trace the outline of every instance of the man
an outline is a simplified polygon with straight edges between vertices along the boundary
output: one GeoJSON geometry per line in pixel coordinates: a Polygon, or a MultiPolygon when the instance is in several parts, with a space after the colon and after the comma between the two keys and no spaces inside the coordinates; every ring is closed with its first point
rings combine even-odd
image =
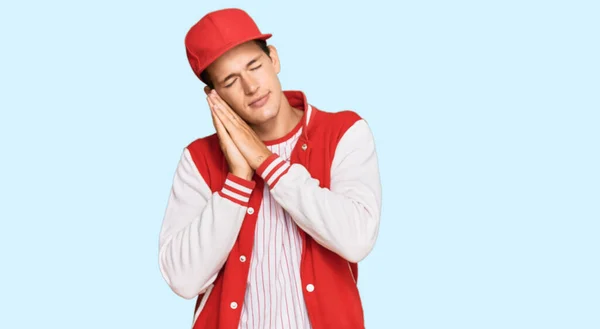
{"type": "Polygon", "coordinates": [[[306,328],[323,329],[364,328],[363,310],[357,286],[357,265],[373,248],[379,229],[381,202],[381,189],[377,158],[372,134],[366,122],[352,111],[329,113],[310,105],[302,91],[282,91],[278,77],[280,62],[276,49],[265,42],[272,34],[262,34],[251,17],[241,9],[225,9],[208,13],[190,29],[185,38],[187,57],[195,75],[206,84],[205,91],[216,133],[196,140],[185,147],[177,167],[160,235],[159,250],[160,271],[174,293],[188,299],[196,298],[193,328],[306,328]]]}

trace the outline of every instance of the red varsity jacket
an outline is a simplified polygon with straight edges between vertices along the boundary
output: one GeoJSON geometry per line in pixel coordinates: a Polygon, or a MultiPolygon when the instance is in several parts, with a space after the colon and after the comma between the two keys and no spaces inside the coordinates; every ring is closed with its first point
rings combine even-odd
{"type": "Polygon", "coordinates": [[[242,180],[228,173],[227,163],[221,151],[216,134],[196,140],[187,146],[188,165],[180,164],[176,176],[181,182],[173,187],[161,233],[160,250],[160,267],[164,278],[175,292],[186,298],[196,298],[193,328],[237,329],[240,319],[252,253],[255,225],[265,183],[284,209],[288,211],[299,227],[302,239],[301,277],[304,299],[313,329],[364,329],[364,315],[357,284],[359,262],[372,250],[378,233],[381,202],[381,190],[375,145],[371,133],[363,119],[353,111],[326,112],[309,105],[304,94],[297,91],[285,91],[285,95],[292,106],[304,109],[303,129],[289,162],[279,159],[275,153],[257,169],[252,182],[242,180]],[[227,184],[232,181],[248,188],[249,193],[233,199],[224,192],[227,184]],[[229,207],[229,218],[218,218],[220,207],[229,207]],[[231,225],[235,228],[218,237],[220,226],[231,225]],[[204,190],[191,188],[193,180],[205,185],[204,190]],[[269,170],[268,178],[264,176],[265,169],[276,164],[280,170],[269,170]],[[186,194],[198,196],[183,199],[186,194]]]}

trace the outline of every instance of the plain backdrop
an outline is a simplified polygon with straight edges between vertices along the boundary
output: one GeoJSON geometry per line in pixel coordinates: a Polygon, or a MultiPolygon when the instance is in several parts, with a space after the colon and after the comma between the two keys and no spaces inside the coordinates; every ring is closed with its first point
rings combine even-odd
{"type": "Polygon", "coordinates": [[[360,265],[359,283],[368,328],[443,329],[600,328],[600,37],[600,4],[596,1],[292,1],[4,1],[0,6],[0,303],[0,328],[190,328],[194,301],[179,298],[168,288],[158,269],[158,236],[174,171],[183,148],[194,139],[214,133],[202,88],[186,61],[183,39],[188,28],[210,10],[238,6],[249,12],[278,49],[282,63],[281,81],[285,89],[304,90],[310,103],[326,111],[355,110],[368,121],[375,134],[383,184],[383,209],[380,234],[375,249],[360,265]]]}

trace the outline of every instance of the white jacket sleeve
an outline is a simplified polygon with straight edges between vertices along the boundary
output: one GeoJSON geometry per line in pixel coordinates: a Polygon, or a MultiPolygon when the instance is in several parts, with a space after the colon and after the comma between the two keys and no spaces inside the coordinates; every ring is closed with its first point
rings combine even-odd
{"type": "Polygon", "coordinates": [[[369,254],[375,243],[379,229],[381,206],[381,185],[376,150],[373,135],[366,121],[360,120],[348,129],[338,144],[332,165],[330,189],[321,188],[318,181],[310,175],[306,168],[298,164],[291,164],[275,154],[268,158],[257,171],[268,185],[274,198],[291,216],[300,228],[313,237],[317,242],[351,262],[359,262],[369,254]]]}
{"type": "Polygon", "coordinates": [[[229,174],[222,189],[213,193],[200,174],[192,159],[187,147],[181,157],[176,170],[159,238],[159,265],[162,276],[175,293],[187,299],[191,299],[204,292],[214,281],[218,273],[224,264],[238,236],[246,211],[250,195],[255,185],[254,181],[247,181],[229,174]]]}

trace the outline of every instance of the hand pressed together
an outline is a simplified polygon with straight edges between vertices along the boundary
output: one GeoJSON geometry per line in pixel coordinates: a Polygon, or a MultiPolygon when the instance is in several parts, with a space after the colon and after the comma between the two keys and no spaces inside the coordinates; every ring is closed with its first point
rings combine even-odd
{"type": "Polygon", "coordinates": [[[229,163],[232,171],[235,169],[244,171],[244,169],[239,158],[240,154],[244,159],[253,172],[272,154],[248,124],[234,112],[226,102],[222,100],[214,89],[208,95],[207,99],[213,116],[213,121],[224,152],[228,158],[229,163]]]}

